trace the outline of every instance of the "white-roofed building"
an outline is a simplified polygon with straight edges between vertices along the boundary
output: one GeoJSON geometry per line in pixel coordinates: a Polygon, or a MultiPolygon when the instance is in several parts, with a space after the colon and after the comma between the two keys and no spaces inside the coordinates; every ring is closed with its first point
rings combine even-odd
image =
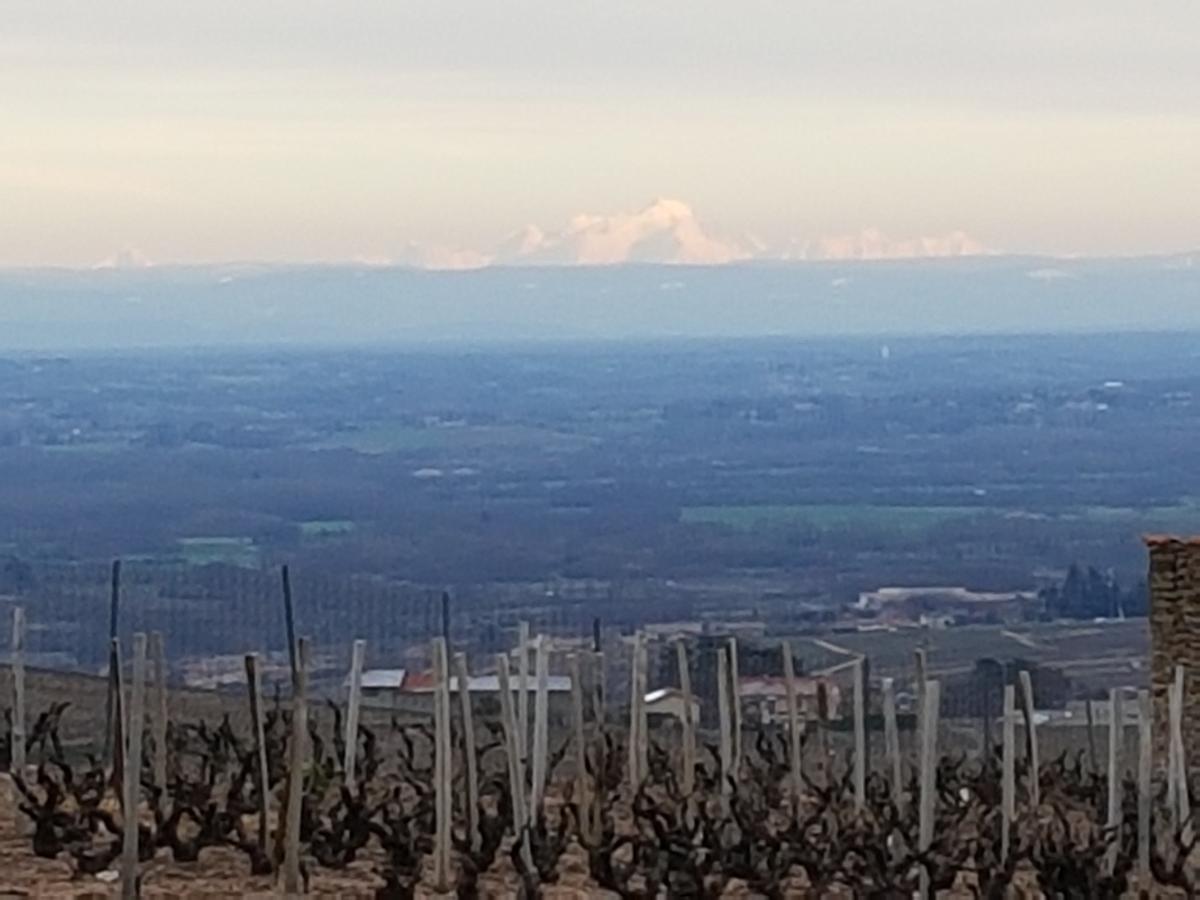
{"type": "MultiPolygon", "coordinates": [[[[670,687],[653,690],[644,695],[645,712],[648,717],[667,716],[683,721],[685,707],[685,696],[682,691],[677,688],[670,687]]],[[[694,694],[691,699],[692,709],[692,721],[698,724],[700,720],[700,705],[694,694]]]]}

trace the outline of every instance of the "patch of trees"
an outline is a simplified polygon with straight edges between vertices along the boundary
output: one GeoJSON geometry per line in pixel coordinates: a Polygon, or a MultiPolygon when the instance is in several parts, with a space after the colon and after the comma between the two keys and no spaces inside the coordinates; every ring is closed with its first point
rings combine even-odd
{"type": "Polygon", "coordinates": [[[1148,614],[1148,585],[1143,579],[1126,589],[1112,572],[1102,572],[1091,565],[1084,569],[1073,562],[1061,584],[1045,587],[1039,593],[1044,616],[1051,619],[1081,619],[1139,617],[1148,614]]]}

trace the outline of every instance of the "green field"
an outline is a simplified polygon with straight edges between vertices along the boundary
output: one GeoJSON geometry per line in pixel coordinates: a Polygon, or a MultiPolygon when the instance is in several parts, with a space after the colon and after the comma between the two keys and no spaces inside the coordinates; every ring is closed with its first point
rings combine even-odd
{"type": "Polygon", "coordinates": [[[216,563],[253,568],[260,564],[260,552],[251,537],[231,536],[204,536],[178,539],[177,543],[184,561],[191,565],[203,565],[216,563]]]}
{"type": "Polygon", "coordinates": [[[1149,632],[1147,619],[1131,619],[1119,622],[1083,622],[1023,623],[1010,626],[975,625],[936,629],[907,629],[827,634],[817,638],[795,636],[791,641],[810,671],[836,665],[859,653],[870,658],[873,674],[910,678],[916,648],[926,649],[931,673],[941,676],[968,674],[979,659],[988,657],[1000,660],[1022,659],[1061,668],[1082,687],[1140,684],[1145,678],[1145,663],[1149,656],[1149,632]]]}
{"type": "Polygon", "coordinates": [[[590,442],[590,438],[546,428],[521,425],[453,426],[413,426],[400,423],[378,423],[362,429],[333,435],[312,445],[314,449],[350,449],[366,454],[412,451],[451,451],[493,449],[577,449],[590,442]]]}
{"type": "MultiPolygon", "coordinates": [[[[798,524],[805,524],[826,531],[880,528],[895,533],[918,535],[947,521],[975,517],[1020,514],[1022,510],[983,506],[889,506],[859,504],[773,505],[752,505],[689,506],[681,508],[680,521],[686,523],[709,523],[725,525],[740,530],[798,524]]],[[[1200,504],[1189,498],[1179,505],[1141,508],[1108,506],[1077,507],[1044,514],[1045,518],[1117,526],[1134,534],[1146,532],[1200,533],[1200,504]]]]}
{"type": "Polygon", "coordinates": [[[1131,530],[1141,532],[1165,532],[1187,534],[1200,533],[1200,504],[1191,498],[1185,498],[1179,505],[1141,508],[1106,506],[1092,506],[1079,509],[1072,514],[1089,521],[1101,523],[1121,525],[1131,530]]]}
{"type": "Polygon", "coordinates": [[[733,506],[703,506],[683,507],[680,520],[686,523],[716,523],[747,531],[756,527],[795,524],[807,524],[823,530],[839,530],[877,527],[895,531],[918,533],[949,520],[989,513],[991,509],[984,507],[935,506],[926,507],[904,506],[840,505],[773,505],[733,506]]]}
{"type": "Polygon", "coordinates": [[[301,534],[304,538],[321,538],[331,536],[339,536],[349,534],[356,530],[356,523],[351,520],[343,520],[331,519],[329,520],[310,520],[299,523],[301,534]]]}

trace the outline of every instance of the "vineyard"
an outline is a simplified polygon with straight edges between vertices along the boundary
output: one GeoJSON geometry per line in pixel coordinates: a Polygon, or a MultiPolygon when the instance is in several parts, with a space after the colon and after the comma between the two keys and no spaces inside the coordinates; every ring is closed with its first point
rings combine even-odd
{"type": "MultiPolygon", "coordinates": [[[[800,714],[787,645],[780,653],[788,694],[784,722],[745,722],[737,685],[737,642],[721,651],[718,728],[702,730],[690,703],[666,722],[646,713],[648,639],[635,635],[625,696],[606,696],[604,654],[579,649],[558,660],[571,674],[570,714],[553,714],[546,688],[553,653],[541,637],[492,659],[499,679],[499,709],[454,688],[467,683],[467,658],[433,640],[431,714],[387,712],[361,702],[362,643],[356,645],[345,700],[309,698],[309,644],[297,640],[291,689],[264,694],[256,655],[247,655],[243,694],[169,691],[162,676],[162,638],[137,634],[123,678],[84,680],[82,687],[12,664],[14,699],[1,749],[12,781],[3,888],[45,896],[173,897],[299,894],[358,897],[630,897],[1007,896],[1116,897],[1153,888],[1191,897],[1197,877],[1187,771],[1176,704],[1156,732],[1148,692],[1112,691],[1104,725],[1091,722],[1076,749],[1037,725],[1027,672],[1005,687],[998,742],[962,741],[963,724],[940,719],[940,682],[914,673],[918,707],[915,723],[896,713],[896,685],[891,677],[873,685],[861,657],[842,668],[851,705],[847,724],[800,714]],[[873,733],[867,712],[881,708],[882,735],[873,733]]],[[[678,656],[681,693],[690,696],[686,648],[658,646],[678,656]]]]}

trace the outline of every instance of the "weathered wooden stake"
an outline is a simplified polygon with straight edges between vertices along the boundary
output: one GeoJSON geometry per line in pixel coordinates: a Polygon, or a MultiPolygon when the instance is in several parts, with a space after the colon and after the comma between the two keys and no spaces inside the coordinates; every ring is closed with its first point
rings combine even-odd
{"type": "Polygon", "coordinates": [[[730,793],[731,787],[730,781],[732,777],[733,751],[730,716],[728,648],[717,648],[717,689],[720,738],[719,746],[721,782],[721,791],[723,795],[730,793]]]}
{"type": "Polygon", "coordinates": [[[919,646],[914,652],[914,704],[917,711],[914,738],[914,742],[919,757],[919,750],[922,745],[922,737],[921,730],[924,711],[924,689],[927,677],[927,652],[925,648],[919,646]]]}
{"type": "Polygon", "coordinates": [[[855,754],[853,776],[855,807],[858,812],[862,812],[866,802],[866,741],[865,720],[866,710],[865,657],[860,657],[854,667],[853,672],[855,754]]]}
{"type": "Polygon", "coordinates": [[[433,671],[435,692],[434,698],[435,754],[435,880],[438,890],[445,890],[450,885],[450,871],[453,764],[451,754],[449,678],[446,639],[438,635],[432,642],[433,671]]]}
{"type": "Polygon", "coordinates": [[[800,724],[800,720],[795,681],[794,664],[789,641],[781,642],[788,721],[788,734],[789,766],[793,805],[793,814],[798,820],[801,813],[803,792],[800,724]]]}
{"type": "MultiPolygon", "coordinates": [[[[103,757],[113,764],[115,770],[119,769],[116,757],[119,753],[115,750],[113,731],[118,725],[121,716],[118,706],[120,698],[119,674],[120,670],[119,662],[114,666],[113,649],[118,638],[121,563],[119,559],[112,562],[110,595],[109,641],[110,647],[109,670],[109,681],[106,698],[103,757]]],[[[115,743],[120,743],[118,738],[115,743]]]]}
{"type": "Polygon", "coordinates": [[[517,736],[519,724],[513,703],[509,659],[507,654],[498,654],[496,658],[502,716],[505,736],[515,837],[521,848],[520,852],[527,871],[534,871],[531,852],[527,836],[528,815],[526,808],[526,789],[523,758],[519,751],[517,736]]]}
{"type": "Polygon", "coordinates": [[[365,640],[357,639],[353,642],[347,712],[344,736],[345,747],[343,764],[344,782],[353,792],[356,773],[356,769],[362,681],[366,644],[365,640]]]}
{"type": "Polygon", "coordinates": [[[1031,677],[1028,670],[1022,670],[1019,674],[1025,713],[1030,777],[1029,775],[1030,813],[1035,816],[1040,804],[1040,769],[1039,762],[1035,704],[1031,677]]]}
{"type": "Polygon", "coordinates": [[[534,737],[530,813],[535,823],[541,819],[542,804],[549,774],[547,770],[548,760],[548,677],[549,651],[545,635],[539,634],[535,640],[535,678],[534,737]]]}
{"type": "Polygon", "coordinates": [[[153,769],[155,786],[165,793],[167,786],[167,755],[168,693],[164,638],[161,631],[152,631],[149,636],[150,661],[153,668],[154,693],[152,723],[152,736],[154,748],[153,769]]]}
{"type": "Polygon", "coordinates": [[[297,639],[295,629],[295,623],[294,608],[289,566],[285,564],[281,568],[281,578],[282,596],[284,608],[286,638],[288,646],[289,660],[294,691],[298,681],[297,639]]]}
{"type": "Polygon", "coordinates": [[[1150,867],[1150,838],[1151,834],[1153,743],[1152,732],[1152,708],[1150,691],[1142,689],[1138,691],[1139,731],[1137,848],[1138,852],[1138,891],[1149,891],[1152,885],[1150,867]]]}
{"type": "Polygon", "coordinates": [[[589,812],[591,823],[591,833],[598,836],[602,827],[603,805],[603,774],[607,769],[608,762],[606,736],[605,680],[606,676],[605,657],[603,652],[592,652],[591,657],[591,678],[593,719],[594,723],[592,740],[594,767],[592,802],[589,812]]]}
{"type": "Polygon", "coordinates": [[[575,774],[574,799],[579,811],[579,825],[584,839],[589,842],[593,839],[592,830],[590,788],[588,780],[586,763],[587,743],[585,724],[581,668],[579,655],[571,652],[568,656],[568,669],[571,685],[573,742],[575,774]]]}
{"type": "Polygon", "coordinates": [[[1178,826],[1183,827],[1188,821],[1191,813],[1186,756],[1182,730],[1183,706],[1185,687],[1185,666],[1176,665],[1173,685],[1173,695],[1170,707],[1170,732],[1169,739],[1174,759],[1173,773],[1169,773],[1169,780],[1175,781],[1176,821],[1178,826]]]}
{"type": "Polygon", "coordinates": [[[25,631],[25,615],[23,606],[15,606],[12,611],[11,662],[13,694],[13,702],[11,732],[11,760],[10,771],[25,779],[26,775],[26,706],[25,673],[23,654],[25,631]]]}
{"type": "Polygon", "coordinates": [[[1092,773],[1098,773],[1099,770],[1096,743],[1094,713],[1093,702],[1091,698],[1085,700],[1085,707],[1088,747],[1088,752],[1090,768],[1092,773]]]}
{"type": "Polygon", "coordinates": [[[523,760],[528,764],[529,712],[529,661],[530,627],[528,621],[520,621],[518,628],[518,643],[519,647],[518,666],[518,684],[519,694],[517,699],[518,733],[518,749],[523,760]]]}
{"type": "Polygon", "coordinates": [[[696,757],[696,729],[695,712],[686,644],[681,639],[676,642],[676,652],[682,704],[682,759],[681,788],[684,797],[690,797],[694,789],[696,757]]]}
{"type": "Polygon", "coordinates": [[[125,793],[121,786],[123,782],[124,772],[125,738],[125,704],[123,690],[122,657],[119,638],[113,638],[110,642],[110,685],[113,689],[113,737],[111,750],[112,760],[112,777],[119,801],[123,809],[125,798],[125,793]]]}
{"type": "Polygon", "coordinates": [[[641,724],[640,703],[644,695],[639,681],[639,661],[641,654],[641,646],[644,639],[642,631],[635,632],[630,665],[630,694],[628,760],[627,766],[631,788],[636,791],[641,784],[643,775],[640,771],[639,729],[641,724]]]}
{"type": "Polygon", "coordinates": [[[307,766],[307,717],[307,687],[310,649],[308,638],[300,638],[296,641],[295,654],[294,686],[292,702],[292,732],[290,736],[283,875],[285,894],[298,895],[302,889],[300,866],[300,837],[302,804],[304,789],[304,777],[307,766]]]}
{"type": "Polygon", "coordinates": [[[896,711],[894,679],[889,677],[882,680],[882,701],[886,744],[890,775],[892,801],[898,813],[903,814],[906,805],[904,796],[902,763],[900,751],[899,735],[896,711]]]}
{"type": "MultiPolygon", "coordinates": [[[[1122,825],[1123,811],[1122,805],[1123,793],[1123,759],[1125,725],[1123,705],[1123,691],[1119,688],[1111,688],[1109,695],[1109,716],[1107,778],[1107,796],[1108,800],[1106,826],[1109,830],[1119,834],[1122,825]]],[[[1115,864],[1118,847],[1114,843],[1106,855],[1106,870],[1111,872],[1115,864]]]]}
{"type": "Polygon", "coordinates": [[[467,796],[466,800],[468,819],[469,839],[473,851],[478,851],[481,840],[479,828],[479,780],[470,686],[470,677],[466,654],[458,651],[454,657],[461,708],[467,779],[467,796]]]}
{"type": "Polygon", "coordinates": [[[740,674],[737,638],[732,636],[729,640],[729,658],[731,709],[733,721],[732,726],[732,765],[731,772],[736,778],[739,774],[742,757],[742,728],[743,724],[740,691],[740,674]]]}
{"type": "Polygon", "coordinates": [[[145,633],[139,632],[133,636],[133,664],[131,693],[126,731],[128,737],[125,751],[123,781],[124,801],[121,882],[123,900],[133,900],[140,895],[138,871],[139,859],[139,807],[144,717],[144,702],[147,654],[147,639],[145,633]]]}
{"type": "Polygon", "coordinates": [[[636,659],[639,686],[638,695],[638,720],[637,745],[639,774],[642,781],[649,776],[649,726],[645,700],[645,696],[648,690],[648,650],[646,637],[643,633],[636,659]]]}
{"type": "Polygon", "coordinates": [[[593,652],[591,665],[592,675],[592,715],[597,728],[597,739],[603,732],[606,724],[605,691],[606,668],[604,652],[593,652]]]}
{"type": "MultiPolygon", "coordinates": [[[[921,727],[921,767],[918,848],[923,852],[928,850],[932,842],[936,796],[937,744],[940,704],[940,681],[926,680],[923,692],[923,709],[921,727]]],[[[922,898],[930,897],[929,871],[922,866],[920,884],[922,898]]]]}
{"type": "Polygon", "coordinates": [[[268,852],[270,807],[270,786],[269,771],[266,747],[262,691],[262,677],[257,654],[249,652],[244,658],[251,718],[254,735],[257,764],[256,778],[259,796],[259,820],[257,837],[259,852],[273,865],[274,861],[268,852]]]}
{"type": "Polygon", "coordinates": [[[1174,680],[1167,687],[1167,722],[1166,745],[1167,754],[1166,775],[1166,806],[1169,817],[1173,819],[1175,815],[1177,788],[1177,762],[1176,753],[1177,749],[1174,739],[1176,698],[1177,686],[1174,680]]]}
{"type": "Polygon", "coordinates": [[[832,781],[828,726],[830,720],[829,699],[829,694],[826,682],[822,678],[817,685],[817,709],[816,738],[818,761],[818,775],[823,785],[827,787],[832,781]]]}
{"type": "Polygon", "coordinates": [[[1016,793],[1015,782],[1015,759],[1016,755],[1015,740],[1015,685],[1005,684],[1003,697],[1002,750],[1002,841],[1001,858],[1007,860],[1010,850],[1010,844],[1015,814],[1016,793]]]}

